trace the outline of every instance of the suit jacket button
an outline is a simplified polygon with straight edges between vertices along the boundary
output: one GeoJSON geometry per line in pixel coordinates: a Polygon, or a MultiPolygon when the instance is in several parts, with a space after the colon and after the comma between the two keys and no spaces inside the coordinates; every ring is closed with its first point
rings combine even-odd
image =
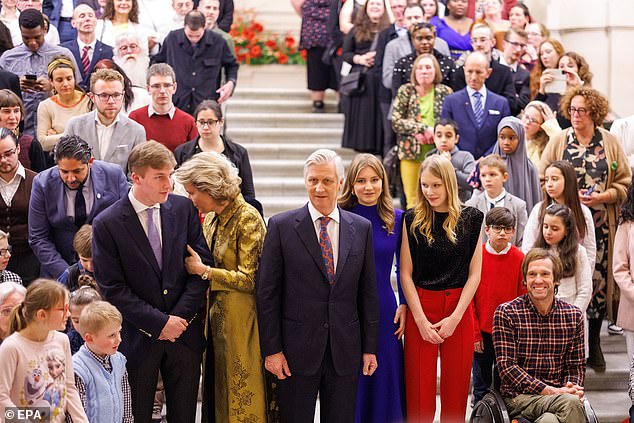
{"type": "Polygon", "coordinates": [[[167,295],[168,294],[168,290],[166,288],[163,292],[164,295],[167,295]]]}
{"type": "Polygon", "coordinates": [[[329,324],[328,323],[324,323],[323,326],[324,328],[328,329],[329,328],[329,324]]]}

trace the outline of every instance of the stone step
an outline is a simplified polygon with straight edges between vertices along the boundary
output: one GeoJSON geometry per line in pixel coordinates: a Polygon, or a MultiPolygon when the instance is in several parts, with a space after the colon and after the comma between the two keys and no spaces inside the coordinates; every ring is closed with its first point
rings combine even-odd
{"type": "MultiPolygon", "coordinates": [[[[239,86],[233,94],[227,104],[228,110],[233,106],[233,101],[246,99],[251,100],[276,100],[280,101],[299,100],[310,100],[310,93],[307,89],[287,88],[248,88],[239,86]]],[[[326,102],[337,102],[337,96],[334,91],[328,90],[326,93],[325,98],[326,102]]]]}
{"type": "Polygon", "coordinates": [[[309,128],[330,128],[343,129],[344,119],[342,114],[327,113],[321,114],[303,113],[227,113],[227,120],[229,123],[229,128],[233,127],[246,128],[309,128]]]}
{"type": "Polygon", "coordinates": [[[626,344],[624,336],[616,335],[608,335],[606,331],[601,334],[601,345],[603,353],[626,353],[626,344]]]}
{"type": "Polygon", "coordinates": [[[284,196],[273,196],[259,197],[258,193],[258,199],[263,205],[265,217],[267,218],[282,212],[302,207],[309,200],[305,192],[304,195],[298,196],[282,195],[284,196]]]}
{"type": "Polygon", "coordinates": [[[626,391],[628,386],[629,378],[629,361],[626,353],[606,353],[604,355],[606,362],[606,372],[598,373],[589,367],[586,371],[585,387],[586,391],[626,391]]]}
{"type": "Polygon", "coordinates": [[[268,143],[283,142],[289,145],[296,144],[329,144],[333,146],[341,146],[343,128],[320,128],[316,127],[306,128],[258,127],[259,128],[239,126],[231,124],[228,126],[227,133],[228,137],[243,145],[251,143],[268,143]]]}
{"type": "Polygon", "coordinates": [[[586,393],[586,396],[590,402],[600,423],[620,423],[629,417],[629,409],[632,403],[626,391],[617,392],[611,391],[606,392],[600,391],[591,391],[586,393]]]}
{"type": "Polygon", "coordinates": [[[284,178],[276,177],[259,177],[254,180],[255,188],[258,200],[262,201],[262,198],[268,199],[268,197],[298,197],[302,196],[306,197],[306,191],[303,177],[288,177],[284,178]]]}
{"type": "MultiPolygon", "coordinates": [[[[313,103],[309,98],[299,99],[282,100],[239,98],[237,99],[232,99],[227,111],[228,115],[232,116],[236,113],[252,113],[256,112],[275,113],[313,113],[313,103]]],[[[325,113],[337,113],[337,101],[325,101],[325,113]]]]}
{"type": "Polygon", "coordinates": [[[316,144],[300,144],[278,143],[251,143],[247,144],[241,143],[248,151],[250,157],[256,157],[259,159],[305,159],[314,151],[321,148],[333,149],[345,160],[351,160],[356,154],[353,150],[341,147],[337,144],[332,143],[316,144]]]}

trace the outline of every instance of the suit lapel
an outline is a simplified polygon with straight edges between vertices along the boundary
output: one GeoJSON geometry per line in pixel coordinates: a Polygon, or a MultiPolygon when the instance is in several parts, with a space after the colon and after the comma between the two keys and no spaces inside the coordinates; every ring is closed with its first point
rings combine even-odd
{"type": "Polygon", "coordinates": [[[65,217],[64,221],[68,223],[69,225],[74,226],[74,220],[67,215],[66,204],[66,199],[65,184],[61,180],[59,175],[59,171],[51,173],[51,178],[55,179],[56,178],[60,181],[55,183],[50,184],[51,192],[46,194],[51,198],[55,199],[55,204],[56,210],[51,214],[53,215],[57,214],[65,217]]]}
{"type": "Polygon", "coordinates": [[[295,226],[295,229],[306,248],[309,253],[327,281],[327,273],[319,244],[315,230],[314,224],[308,211],[308,207],[306,205],[302,210],[301,214],[297,219],[295,226]]]}
{"type": "Polygon", "coordinates": [[[125,204],[122,214],[122,223],[124,227],[130,234],[130,238],[136,245],[141,254],[148,262],[157,275],[161,278],[161,272],[146,234],[133,207],[127,195],[124,200],[125,204]]]}
{"type": "Polygon", "coordinates": [[[355,237],[355,228],[348,216],[345,215],[341,209],[340,210],[339,239],[339,248],[337,265],[335,277],[335,284],[337,283],[346,263],[351,247],[354,243],[355,237]]]}
{"type": "MultiPolygon", "coordinates": [[[[174,243],[172,242],[175,238],[175,230],[174,223],[176,220],[174,216],[173,209],[168,196],[168,201],[162,204],[160,208],[161,212],[162,251],[162,267],[163,271],[168,268],[169,260],[173,258],[172,249],[174,243]]],[[[180,255],[176,255],[176,259],[180,259],[180,255]]]]}
{"type": "Polygon", "coordinates": [[[103,155],[103,160],[107,161],[111,161],[114,156],[115,150],[120,143],[119,140],[121,139],[125,139],[124,135],[125,127],[124,128],[125,123],[123,119],[123,116],[119,116],[119,121],[114,123],[114,127],[110,141],[108,145],[107,151],[103,155]]]}

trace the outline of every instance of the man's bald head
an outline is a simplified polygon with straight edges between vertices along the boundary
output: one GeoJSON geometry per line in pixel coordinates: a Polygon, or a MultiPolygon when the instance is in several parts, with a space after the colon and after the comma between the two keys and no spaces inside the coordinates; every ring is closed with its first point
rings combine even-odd
{"type": "Polygon", "coordinates": [[[490,63],[488,58],[482,52],[472,52],[467,58],[464,67],[465,80],[469,87],[475,90],[480,90],[491,73],[490,63]]]}

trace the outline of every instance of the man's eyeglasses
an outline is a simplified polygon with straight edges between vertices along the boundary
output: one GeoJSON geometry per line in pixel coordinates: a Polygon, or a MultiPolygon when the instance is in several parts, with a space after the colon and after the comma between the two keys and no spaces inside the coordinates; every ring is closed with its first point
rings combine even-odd
{"type": "Polygon", "coordinates": [[[513,226],[490,225],[489,224],[488,228],[496,233],[500,234],[504,231],[506,234],[510,234],[513,232],[514,228],[513,226]]]}
{"type": "MultiPolygon", "coordinates": [[[[0,160],[7,159],[9,159],[14,156],[17,151],[17,146],[16,148],[0,154],[0,160]]],[[[0,251],[2,251],[1,249],[0,251]]]]}
{"type": "Polygon", "coordinates": [[[568,107],[570,108],[568,110],[571,117],[574,113],[576,113],[581,117],[585,116],[588,112],[588,109],[584,108],[568,107]]]}
{"type": "Polygon", "coordinates": [[[135,51],[139,50],[139,45],[135,44],[130,44],[128,45],[123,45],[119,46],[118,50],[122,52],[135,51]]]}
{"type": "Polygon", "coordinates": [[[0,249],[0,256],[5,257],[10,255],[12,251],[12,247],[10,245],[6,247],[8,248],[0,249]]]}
{"type": "Polygon", "coordinates": [[[166,89],[166,90],[170,89],[175,85],[172,83],[166,83],[160,84],[162,83],[151,84],[150,87],[153,91],[154,90],[158,91],[162,89],[166,89]]]}
{"type": "Polygon", "coordinates": [[[208,126],[212,126],[216,124],[216,123],[220,121],[217,119],[211,119],[205,120],[199,119],[201,120],[197,120],[197,124],[202,127],[206,125],[208,126]]]}
{"type": "Polygon", "coordinates": [[[512,41],[506,41],[507,43],[516,48],[521,48],[519,49],[523,50],[525,49],[527,45],[526,44],[512,41]]]}
{"type": "Polygon", "coordinates": [[[94,93],[94,96],[98,98],[100,100],[104,102],[108,102],[111,99],[117,102],[121,101],[124,95],[123,93],[119,92],[117,93],[110,94],[106,93],[94,93]]]}

